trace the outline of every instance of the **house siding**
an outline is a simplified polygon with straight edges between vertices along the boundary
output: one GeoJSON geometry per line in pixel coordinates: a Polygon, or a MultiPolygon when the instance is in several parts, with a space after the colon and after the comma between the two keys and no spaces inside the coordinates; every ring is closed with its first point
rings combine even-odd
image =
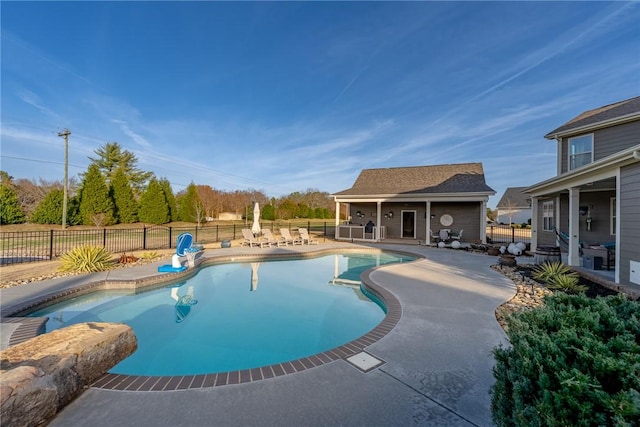
{"type": "Polygon", "coordinates": [[[615,242],[615,235],[611,235],[610,216],[610,199],[615,196],[615,191],[600,191],[598,192],[581,192],[580,197],[580,207],[591,207],[592,226],[590,231],[587,230],[587,215],[579,217],[579,231],[581,241],[588,243],[608,243],[615,242]]]}
{"type": "Polygon", "coordinates": [[[640,225],[640,164],[637,163],[621,168],[620,175],[620,212],[617,214],[620,221],[620,271],[619,275],[621,284],[640,286],[630,281],[630,261],[635,261],[640,262],[640,225]]]}
{"type": "MultiPolygon", "coordinates": [[[[384,202],[381,207],[382,215],[381,225],[376,223],[376,205],[369,203],[352,203],[350,210],[352,224],[364,225],[370,220],[379,225],[386,226],[386,238],[395,239],[402,238],[402,211],[416,211],[416,240],[425,240],[427,235],[426,222],[426,202],[402,203],[384,202]],[[366,215],[360,219],[354,214],[359,210],[366,215]],[[393,218],[384,218],[384,213],[393,212],[393,218]]],[[[475,242],[480,240],[480,212],[482,204],[478,202],[431,202],[431,215],[435,215],[431,222],[431,229],[436,233],[442,228],[449,228],[455,233],[464,230],[461,242],[475,242]],[[451,226],[445,227],[440,224],[439,219],[444,213],[452,216],[454,221],[451,226]]]]}
{"type": "Polygon", "coordinates": [[[598,160],[607,157],[636,145],[640,143],[640,121],[636,121],[621,125],[596,131],[594,135],[594,160],[598,160]]]}
{"type": "Polygon", "coordinates": [[[593,133],[594,142],[593,143],[593,160],[596,161],[614,154],[634,146],[640,143],[640,120],[612,127],[574,135],[570,137],[565,137],[558,143],[561,147],[560,154],[561,159],[560,166],[560,174],[568,173],[568,140],[573,137],[593,133]]]}

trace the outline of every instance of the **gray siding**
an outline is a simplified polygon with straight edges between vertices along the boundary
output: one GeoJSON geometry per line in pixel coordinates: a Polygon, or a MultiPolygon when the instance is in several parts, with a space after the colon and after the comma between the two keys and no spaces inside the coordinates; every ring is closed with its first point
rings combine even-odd
{"type": "Polygon", "coordinates": [[[599,130],[594,132],[594,160],[598,160],[634,146],[640,144],[640,121],[637,121],[599,130]]]}
{"type": "Polygon", "coordinates": [[[611,234],[611,226],[610,222],[611,216],[610,208],[611,198],[615,196],[615,191],[601,191],[597,192],[581,192],[580,197],[580,206],[591,206],[592,225],[590,231],[587,230],[586,216],[579,216],[579,226],[580,240],[587,243],[606,243],[615,242],[615,235],[611,234]]]}
{"type": "MultiPolygon", "coordinates": [[[[386,237],[392,239],[401,238],[402,234],[401,226],[402,218],[401,211],[416,210],[416,240],[425,240],[426,234],[426,202],[417,202],[413,203],[382,203],[382,220],[381,224],[376,223],[376,203],[352,203],[350,212],[353,224],[364,225],[371,219],[377,225],[386,226],[386,237]],[[394,212],[393,218],[384,218],[384,214],[390,211],[394,212]],[[359,219],[356,215],[357,210],[363,212],[366,216],[359,219]]],[[[435,216],[431,221],[431,229],[436,233],[442,228],[449,228],[455,233],[464,230],[461,242],[476,242],[480,240],[480,211],[482,206],[480,202],[462,202],[440,203],[432,202],[431,207],[431,214],[435,216]],[[455,222],[449,227],[445,227],[440,224],[439,219],[444,213],[452,216],[455,222]]]]}
{"type": "MultiPolygon", "coordinates": [[[[593,155],[594,161],[607,157],[616,153],[634,146],[640,144],[640,120],[620,125],[584,133],[585,134],[593,133],[594,137],[594,151],[593,155]]],[[[561,147],[561,151],[560,156],[561,160],[560,169],[560,174],[568,172],[568,137],[564,137],[560,143],[561,147]]],[[[570,137],[582,135],[578,134],[570,137]]]]}
{"type": "Polygon", "coordinates": [[[617,216],[620,223],[620,283],[628,285],[639,286],[630,282],[630,260],[640,262],[640,164],[636,163],[625,167],[621,168],[620,181],[620,211],[617,216]]]}

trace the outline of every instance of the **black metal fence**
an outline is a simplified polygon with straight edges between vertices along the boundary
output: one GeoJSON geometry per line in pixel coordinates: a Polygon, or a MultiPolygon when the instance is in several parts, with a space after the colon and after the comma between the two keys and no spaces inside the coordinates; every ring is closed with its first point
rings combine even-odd
{"type": "Polygon", "coordinates": [[[527,243],[531,243],[531,229],[525,228],[517,228],[506,225],[503,226],[499,225],[487,226],[486,235],[487,233],[487,243],[515,243],[520,242],[527,243]]]}
{"type": "MultiPolygon", "coordinates": [[[[175,246],[176,237],[181,233],[188,232],[193,234],[195,242],[205,244],[241,238],[241,229],[248,226],[241,224],[224,224],[201,227],[183,227],[155,226],[136,228],[106,228],[82,230],[61,230],[10,232],[0,232],[0,265],[45,261],[54,259],[78,246],[89,245],[103,247],[111,253],[122,253],[132,251],[145,250],[169,249],[175,246]]],[[[285,227],[289,228],[301,226],[306,226],[311,233],[324,236],[333,236],[335,232],[335,225],[325,222],[287,224],[267,223],[260,225],[276,231],[280,228],[285,227]]]]}

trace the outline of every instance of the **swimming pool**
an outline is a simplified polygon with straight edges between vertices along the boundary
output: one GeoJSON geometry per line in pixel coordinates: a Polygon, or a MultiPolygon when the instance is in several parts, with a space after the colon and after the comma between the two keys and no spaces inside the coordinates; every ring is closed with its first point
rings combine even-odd
{"type": "Polygon", "coordinates": [[[350,253],[320,256],[316,258],[222,264],[204,268],[187,281],[137,294],[109,291],[92,293],[34,312],[29,316],[48,316],[47,331],[77,323],[91,321],[124,322],[132,327],[138,339],[139,347],[135,353],[114,367],[112,373],[134,375],[192,375],[248,369],[302,358],[339,346],[365,334],[381,322],[385,314],[378,301],[373,301],[360,290],[360,273],[377,265],[409,261],[415,258],[388,253],[350,253]]]}

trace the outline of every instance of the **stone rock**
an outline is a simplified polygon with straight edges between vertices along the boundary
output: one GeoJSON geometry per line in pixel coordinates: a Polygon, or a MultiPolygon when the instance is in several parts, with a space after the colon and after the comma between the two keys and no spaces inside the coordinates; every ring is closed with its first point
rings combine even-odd
{"type": "Polygon", "coordinates": [[[2,395],[0,418],[4,422],[9,419],[17,421],[6,424],[18,426],[38,425],[49,418],[78,395],[89,385],[122,360],[134,352],[137,347],[137,341],[132,329],[125,324],[91,322],[74,325],[38,336],[0,352],[0,382],[2,386],[2,395]]]}

